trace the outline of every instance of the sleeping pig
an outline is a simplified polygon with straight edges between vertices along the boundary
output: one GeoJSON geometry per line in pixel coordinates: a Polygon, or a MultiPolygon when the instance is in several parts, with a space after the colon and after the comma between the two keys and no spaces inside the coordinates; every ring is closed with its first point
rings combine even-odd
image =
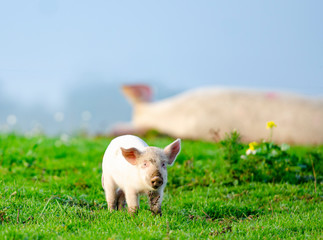
{"type": "Polygon", "coordinates": [[[181,140],[178,139],[163,149],[148,146],[143,140],[138,137],[131,135],[125,135],[113,139],[106,150],[103,158],[102,169],[102,186],[105,192],[105,195],[109,210],[121,209],[127,202],[128,208],[128,212],[132,213],[136,212],[139,207],[139,194],[147,194],[151,211],[155,214],[161,214],[161,207],[163,196],[163,192],[167,182],[167,166],[173,164],[181,148],[181,140]]]}
{"type": "Polygon", "coordinates": [[[266,122],[273,121],[279,126],[272,136],[272,140],[277,143],[310,144],[323,144],[323,98],[311,98],[288,93],[259,91],[243,89],[236,89],[211,87],[191,90],[159,101],[152,101],[153,95],[152,89],[146,85],[125,85],[122,89],[124,94],[130,101],[133,106],[133,111],[132,124],[133,128],[124,132],[144,132],[150,129],[158,130],[160,133],[167,134],[176,138],[189,139],[201,139],[209,141],[225,139],[226,133],[236,130],[240,133],[244,142],[259,141],[269,138],[269,132],[266,128],[266,122]]]}

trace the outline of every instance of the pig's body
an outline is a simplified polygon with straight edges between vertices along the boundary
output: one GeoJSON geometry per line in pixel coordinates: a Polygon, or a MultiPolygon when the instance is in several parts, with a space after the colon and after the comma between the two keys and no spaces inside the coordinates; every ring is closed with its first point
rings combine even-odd
{"type": "Polygon", "coordinates": [[[151,209],[154,213],[161,213],[161,204],[163,197],[163,192],[167,182],[167,170],[166,166],[172,164],[180,150],[180,140],[178,139],[163,150],[155,147],[150,147],[142,140],[136,136],[128,135],[124,135],[116,138],[112,140],[105,152],[102,165],[102,186],[105,192],[107,202],[110,209],[112,210],[124,205],[125,200],[127,202],[129,212],[135,212],[139,206],[139,201],[138,196],[143,193],[148,195],[150,203],[151,209]]]}
{"type": "Polygon", "coordinates": [[[136,100],[140,94],[141,87],[137,88],[133,86],[124,86],[124,93],[129,97],[134,107],[133,119],[132,123],[136,129],[155,129],[163,133],[182,138],[212,140],[216,137],[221,140],[226,133],[235,129],[240,132],[244,141],[252,141],[261,139],[265,139],[269,136],[269,132],[266,128],[266,122],[270,121],[274,121],[278,126],[273,135],[273,140],[280,143],[282,142],[298,144],[318,144],[323,143],[323,100],[313,100],[295,95],[238,90],[222,89],[213,88],[190,91],[170,98],[156,102],[149,102],[147,98],[136,100]],[[131,96],[131,91],[137,91],[137,95],[133,93],[131,96]],[[214,132],[218,132],[218,136],[214,136],[214,132]]]}
{"type": "Polygon", "coordinates": [[[140,176],[136,166],[130,164],[123,156],[121,151],[121,147],[126,149],[134,147],[140,151],[144,151],[144,149],[149,146],[142,140],[138,137],[130,135],[126,135],[124,136],[118,137],[112,140],[105,152],[103,159],[102,167],[104,179],[102,186],[107,185],[112,181],[117,184],[119,188],[125,191],[126,188],[130,188],[134,189],[137,193],[144,193],[147,188],[145,183],[140,176]]]}

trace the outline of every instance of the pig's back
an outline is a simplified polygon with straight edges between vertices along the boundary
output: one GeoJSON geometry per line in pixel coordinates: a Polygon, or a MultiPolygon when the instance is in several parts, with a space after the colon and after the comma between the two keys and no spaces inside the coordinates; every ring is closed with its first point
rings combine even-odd
{"type": "Polygon", "coordinates": [[[222,89],[203,89],[186,93],[158,102],[143,104],[136,109],[134,117],[134,123],[137,128],[152,128],[177,137],[187,138],[212,140],[213,136],[210,132],[211,129],[216,130],[220,130],[219,137],[223,138],[226,132],[236,129],[241,133],[245,140],[256,140],[260,138],[266,138],[268,135],[268,131],[265,127],[266,122],[272,120],[276,122],[279,127],[274,135],[274,140],[278,142],[307,143],[323,143],[323,129],[320,122],[323,117],[323,106],[322,101],[314,101],[296,96],[285,94],[277,94],[261,92],[230,90],[222,89]]]}
{"type": "Polygon", "coordinates": [[[124,135],[116,138],[111,141],[107,149],[108,150],[109,148],[114,149],[120,149],[120,147],[122,147],[126,149],[131,148],[137,148],[138,150],[142,150],[146,147],[148,146],[142,139],[136,136],[132,135],[124,135]]]}

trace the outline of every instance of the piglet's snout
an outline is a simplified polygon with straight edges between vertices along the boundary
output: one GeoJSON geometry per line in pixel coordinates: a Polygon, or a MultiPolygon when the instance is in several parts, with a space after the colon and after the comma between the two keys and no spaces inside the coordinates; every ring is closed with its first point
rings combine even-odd
{"type": "Polygon", "coordinates": [[[163,183],[163,178],[160,176],[154,176],[153,178],[152,176],[151,183],[152,187],[156,189],[162,185],[163,183]]]}

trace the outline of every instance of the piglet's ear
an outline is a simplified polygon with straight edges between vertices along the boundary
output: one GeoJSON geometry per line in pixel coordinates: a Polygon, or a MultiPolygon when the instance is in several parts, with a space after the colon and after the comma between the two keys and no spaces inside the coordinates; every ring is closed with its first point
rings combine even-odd
{"type": "Polygon", "coordinates": [[[173,165],[174,162],[181,149],[181,141],[182,140],[178,139],[172,143],[164,148],[164,152],[168,158],[168,163],[169,165],[173,165]]]}
{"type": "Polygon", "coordinates": [[[122,154],[124,157],[130,164],[135,165],[137,164],[137,160],[140,155],[141,154],[139,150],[135,148],[131,148],[127,149],[121,147],[122,154]]]}

